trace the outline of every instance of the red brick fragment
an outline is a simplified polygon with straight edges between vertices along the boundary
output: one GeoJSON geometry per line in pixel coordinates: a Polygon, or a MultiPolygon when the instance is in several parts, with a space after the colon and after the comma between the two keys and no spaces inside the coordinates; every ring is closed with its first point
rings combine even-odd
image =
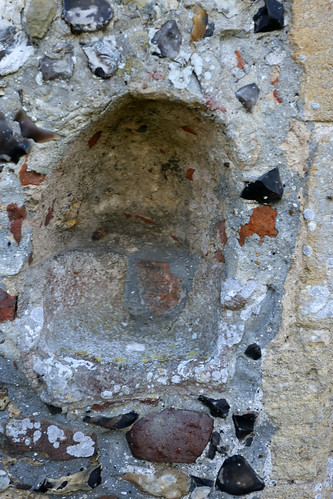
{"type": "Polygon", "coordinates": [[[24,162],[19,173],[19,176],[21,183],[22,186],[33,185],[39,185],[45,180],[46,176],[46,175],[42,174],[32,171],[27,171],[28,163],[28,158],[29,154],[27,154],[24,162]]]}
{"type": "Polygon", "coordinates": [[[129,218],[133,216],[129,213],[124,213],[124,216],[127,218],[129,218]]]}
{"type": "Polygon", "coordinates": [[[53,460],[69,460],[75,458],[83,458],[92,457],[96,452],[96,436],[93,434],[85,434],[82,432],[63,427],[45,420],[38,421],[29,417],[23,418],[11,419],[5,423],[5,437],[4,446],[8,453],[15,455],[30,451],[39,452],[43,452],[49,458],[53,460]]]}
{"type": "Polygon", "coordinates": [[[170,272],[169,265],[166,263],[154,262],[141,262],[138,264],[139,272],[139,279],[140,293],[146,305],[155,316],[162,316],[181,302],[185,295],[180,278],[170,272]]]}
{"type": "Polygon", "coordinates": [[[186,177],[188,180],[193,181],[193,175],[195,171],[195,169],[193,168],[188,168],[186,173],[186,177]]]}
{"type": "Polygon", "coordinates": [[[54,209],[55,200],[54,200],[51,207],[48,210],[48,212],[45,219],[45,226],[47,226],[50,222],[53,217],[54,209]]]}
{"type": "Polygon", "coordinates": [[[283,100],[278,94],[276,88],[273,92],[273,95],[275,99],[276,99],[278,103],[282,103],[283,101],[283,100]]]}
{"type": "Polygon", "coordinates": [[[215,256],[214,254],[216,261],[217,261],[221,263],[225,263],[225,259],[224,255],[220,249],[219,249],[215,252],[215,256]]]}
{"type": "Polygon", "coordinates": [[[89,139],[88,144],[89,148],[91,148],[97,143],[100,138],[102,134],[102,131],[98,131],[89,139]]]}
{"type": "Polygon", "coordinates": [[[157,223],[150,219],[137,214],[136,216],[135,214],[135,218],[139,219],[148,224],[157,225],[157,223]]]}
{"type": "Polygon", "coordinates": [[[240,52],[236,50],[235,53],[235,54],[237,58],[237,67],[240,69],[244,69],[246,63],[242,56],[240,52]]]}
{"type": "Polygon", "coordinates": [[[23,204],[20,209],[16,203],[12,203],[7,206],[7,211],[9,219],[9,229],[11,233],[12,233],[17,244],[20,244],[21,238],[22,236],[21,231],[23,222],[27,215],[26,208],[23,204]]]}
{"type": "Polygon", "coordinates": [[[205,96],[206,100],[206,106],[212,111],[220,110],[221,111],[225,113],[226,111],[225,107],[220,103],[214,100],[213,99],[213,98],[209,96],[205,96]]]}
{"type": "Polygon", "coordinates": [[[189,127],[185,125],[181,127],[184,131],[193,135],[197,135],[197,133],[189,127]]]}
{"type": "Polygon", "coordinates": [[[126,437],[132,453],[135,458],[155,462],[193,463],[201,455],[209,440],[214,426],[213,418],[206,414],[188,410],[167,409],[159,413],[152,413],[135,423],[131,430],[127,433],[126,437]]]}
{"type": "Polygon", "coordinates": [[[219,221],[215,226],[213,232],[213,236],[214,238],[218,238],[218,242],[219,242],[224,245],[227,243],[226,227],[226,223],[223,219],[223,221],[219,221]]]}
{"type": "Polygon", "coordinates": [[[15,317],[15,315],[16,297],[14,296],[9,295],[5,290],[1,289],[0,290],[0,322],[3,322],[9,320],[9,321],[13,321],[15,317]]]}
{"type": "Polygon", "coordinates": [[[260,237],[259,247],[262,245],[264,236],[272,237],[276,237],[277,233],[275,226],[275,222],[277,214],[277,210],[268,206],[261,206],[254,209],[248,224],[241,226],[240,231],[239,243],[242,247],[245,242],[245,238],[249,237],[254,234],[258,234],[260,237]]]}

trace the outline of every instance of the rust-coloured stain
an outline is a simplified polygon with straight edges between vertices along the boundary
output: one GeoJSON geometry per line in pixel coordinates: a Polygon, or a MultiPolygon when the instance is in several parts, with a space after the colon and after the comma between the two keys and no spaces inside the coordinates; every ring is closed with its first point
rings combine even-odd
{"type": "Polygon", "coordinates": [[[29,154],[27,154],[24,162],[19,173],[19,176],[21,183],[22,186],[33,185],[39,185],[45,180],[46,176],[46,175],[42,174],[32,171],[27,171],[28,163],[28,158],[29,154]]]}
{"type": "Polygon", "coordinates": [[[89,148],[91,148],[97,143],[100,138],[102,134],[102,131],[98,131],[89,139],[88,144],[89,148]]]}
{"type": "Polygon", "coordinates": [[[162,80],[163,78],[163,74],[156,71],[152,71],[154,72],[150,72],[146,73],[148,74],[148,79],[153,79],[157,81],[162,80]]]}
{"type": "Polygon", "coordinates": [[[23,222],[27,215],[26,208],[23,204],[20,209],[16,203],[12,203],[7,206],[7,211],[9,219],[9,229],[11,233],[12,233],[17,244],[20,244],[21,238],[22,237],[21,232],[23,222]]]}
{"type": "Polygon", "coordinates": [[[180,242],[179,238],[174,235],[171,235],[171,238],[177,242],[179,242],[180,244],[180,242]]]}
{"type": "Polygon", "coordinates": [[[192,42],[197,41],[201,38],[202,38],[205,33],[208,22],[208,17],[207,12],[201,7],[200,3],[196,3],[192,9],[194,13],[193,22],[193,26],[191,34],[191,40],[192,42]]]}
{"type": "Polygon", "coordinates": [[[184,131],[193,135],[197,135],[197,133],[189,127],[185,125],[185,126],[180,127],[184,130],[184,131]]]}
{"type": "Polygon", "coordinates": [[[45,219],[45,226],[47,226],[50,222],[53,217],[54,209],[55,200],[54,200],[51,207],[48,210],[48,212],[45,219]]]}
{"type": "Polygon", "coordinates": [[[135,214],[135,218],[139,219],[148,224],[155,225],[157,225],[157,223],[150,219],[137,214],[136,216],[135,214]]]}
{"type": "Polygon", "coordinates": [[[221,104],[213,99],[212,97],[208,96],[206,96],[206,106],[212,111],[220,110],[221,111],[225,113],[226,111],[225,107],[221,104]]]}
{"type": "Polygon", "coordinates": [[[195,169],[193,168],[188,168],[186,172],[186,177],[188,180],[193,181],[193,175],[195,171],[195,169]]]}
{"type": "Polygon", "coordinates": [[[213,233],[213,237],[215,238],[217,237],[220,243],[224,245],[227,243],[226,226],[226,225],[225,221],[220,221],[215,225],[213,233]]]}
{"type": "Polygon", "coordinates": [[[283,100],[278,94],[276,88],[273,92],[273,95],[275,99],[276,99],[279,104],[283,102],[283,100]]]}
{"type": "Polygon", "coordinates": [[[246,63],[243,58],[240,52],[236,50],[235,53],[235,54],[237,58],[237,67],[240,69],[244,69],[246,63]]]}
{"type": "Polygon", "coordinates": [[[217,261],[221,263],[225,263],[225,259],[224,255],[220,249],[218,249],[215,253],[214,255],[216,260],[217,261]]]}
{"type": "Polygon", "coordinates": [[[262,245],[264,236],[273,237],[277,237],[277,232],[275,228],[275,222],[277,214],[277,210],[268,206],[262,206],[254,209],[248,224],[241,226],[240,231],[239,243],[242,247],[245,242],[245,238],[249,237],[254,234],[258,234],[260,237],[259,247],[262,245]]]}
{"type": "Polygon", "coordinates": [[[124,216],[128,219],[132,217],[133,216],[129,213],[124,213],[124,216]]]}
{"type": "Polygon", "coordinates": [[[9,295],[6,291],[0,288],[0,322],[3,322],[9,320],[9,321],[13,321],[15,317],[15,315],[16,297],[14,296],[9,295]]]}

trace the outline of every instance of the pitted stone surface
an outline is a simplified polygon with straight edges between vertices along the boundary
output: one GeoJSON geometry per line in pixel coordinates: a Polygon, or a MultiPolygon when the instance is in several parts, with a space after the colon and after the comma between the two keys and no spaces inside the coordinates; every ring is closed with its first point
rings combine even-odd
{"type": "Polygon", "coordinates": [[[164,462],[193,463],[202,453],[208,442],[213,429],[213,419],[209,416],[205,414],[192,411],[171,409],[167,409],[159,413],[153,413],[138,421],[127,434],[126,437],[133,456],[139,459],[150,461],[164,462]]]}

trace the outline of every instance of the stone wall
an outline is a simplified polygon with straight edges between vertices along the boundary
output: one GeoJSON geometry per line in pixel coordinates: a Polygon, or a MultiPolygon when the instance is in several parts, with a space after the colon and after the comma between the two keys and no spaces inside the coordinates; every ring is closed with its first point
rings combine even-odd
{"type": "Polygon", "coordinates": [[[332,12],[327,2],[230,0],[198,3],[188,1],[114,2],[107,0],[5,0],[0,6],[0,250],[1,457],[0,488],[4,497],[38,497],[44,494],[74,497],[155,497],[200,499],[205,497],[330,498],[333,487],[331,383],[332,253],[330,241],[331,205],[332,107],[330,73],[332,57],[332,12]]]}

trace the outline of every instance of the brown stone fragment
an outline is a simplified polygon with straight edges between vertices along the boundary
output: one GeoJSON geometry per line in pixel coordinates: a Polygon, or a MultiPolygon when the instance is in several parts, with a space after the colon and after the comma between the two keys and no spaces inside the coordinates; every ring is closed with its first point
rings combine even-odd
{"type": "Polygon", "coordinates": [[[39,185],[45,180],[46,176],[46,175],[42,174],[32,171],[27,171],[28,163],[28,158],[29,154],[28,153],[19,173],[19,176],[21,183],[22,186],[33,185],[39,185]]]}
{"type": "Polygon", "coordinates": [[[243,246],[246,238],[254,234],[258,234],[260,236],[260,240],[259,245],[261,245],[263,241],[264,236],[272,237],[276,237],[277,233],[275,227],[275,223],[277,212],[277,210],[268,206],[261,206],[254,209],[248,224],[241,226],[240,231],[239,244],[243,246]]]}
{"type": "Polygon", "coordinates": [[[11,419],[5,423],[5,437],[4,446],[9,453],[17,455],[29,451],[43,452],[49,459],[56,460],[68,460],[76,458],[92,457],[96,451],[96,438],[94,434],[87,435],[82,432],[56,425],[45,420],[38,421],[32,418],[27,417],[23,418],[11,419]]]}
{"type": "Polygon", "coordinates": [[[193,463],[201,454],[209,441],[213,428],[214,423],[212,418],[206,414],[187,410],[167,409],[159,413],[152,413],[147,416],[136,423],[126,435],[129,446],[132,453],[135,458],[154,462],[164,462],[193,463]]]}
{"type": "Polygon", "coordinates": [[[2,289],[0,289],[0,322],[3,322],[8,320],[12,321],[14,320],[15,312],[16,297],[14,296],[9,295],[7,292],[2,289]]]}
{"type": "Polygon", "coordinates": [[[200,3],[196,3],[192,9],[194,13],[193,22],[193,26],[191,34],[191,40],[192,42],[197,41],[201,38],[202,38],[206,30],[206,29],[208,22],[208,17],[207,12],[201,7],[200,3]]]}
{"type": "Polygon", "coordinates": [[[21,240],[21,231],[23,222],[27,215],[26,208],[24,205],[20,207],[15,203],[10,203],[12,204],[7,205],[7,210],[9,221],[9,231],[13,234],[15,241],[19,244],[21,240]]]}

